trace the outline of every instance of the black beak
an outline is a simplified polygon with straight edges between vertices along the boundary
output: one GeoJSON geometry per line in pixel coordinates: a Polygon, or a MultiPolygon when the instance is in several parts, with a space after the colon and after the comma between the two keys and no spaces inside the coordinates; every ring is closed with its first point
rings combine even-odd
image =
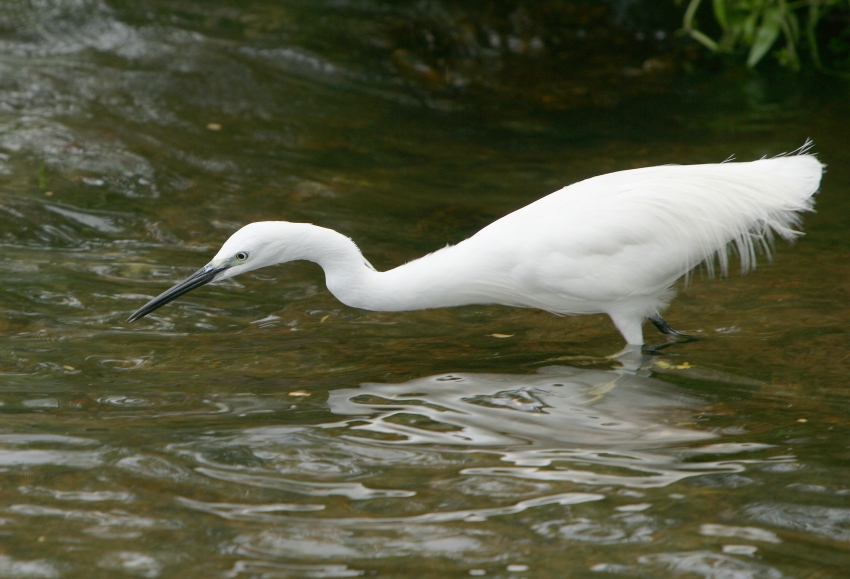
{"type": "Polygon", "coordinates": [[[134,313],[128,318],[127,323],[132,322],[150,313],[192,290],[202,286],[212,281],[218,273],[230,267],[229,265],[224,265],[216,266],[208,265],[203,268],[150,301],[134,313]]]}

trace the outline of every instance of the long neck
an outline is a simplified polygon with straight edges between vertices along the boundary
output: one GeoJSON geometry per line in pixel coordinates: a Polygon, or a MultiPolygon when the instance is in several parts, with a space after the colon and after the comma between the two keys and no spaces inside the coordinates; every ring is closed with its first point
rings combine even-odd
{"type": "Polygon", "coordinates": [[[354,307],[376,311],[400,311],[452,306],[476,303],[484,303],[488,301],[473,281],[478,276],[459,258],[457,246],[444,249],[386,272],[378,272],[371,267],[353,241],[336,231],[309,225],[310,230],[299,252],[298,258],[315,262],[324,269],[328,289],[344,304],[354,307]]]}
{"type": "Polygon", "coordinates": [[[353,241],[347,237],[333,230],[309,224],[287,224],[288,228],[298,227],[298,235],[281,240],[290,252],[287,261],[301,259],[311,261],[321,266],[325,273],[327,288],[343,303],[356,307],[368,307],[361,304],[367,296],[366,286],[376,272],[364,257],[353,241]]]}

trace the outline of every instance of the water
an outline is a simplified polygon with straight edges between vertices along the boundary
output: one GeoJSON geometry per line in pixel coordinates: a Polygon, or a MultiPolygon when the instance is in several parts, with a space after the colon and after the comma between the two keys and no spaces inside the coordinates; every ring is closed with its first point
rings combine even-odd
{"type": "Polygon", "coordinates": [[[850,171],[848,88],[827,79],[725,71],[688,73],[682,61],[649,60],[638,50],[610,50],[593,59],[579,50],[557,59],[529,50],[519,55],[470,42],[470,57],[451,56],[442,70],[402,41],[410,15],[421,9],[423,28],[442,18],[438,4],[394,8],[370,3],[101,2],[96,0],[7,1],[0,8],[0,413],[0,577],[336,577],[377,576],[843,578],[850,563],[850,486],[848,482],[848,223],[850,171]],[[623,343],[606,317],[559,318],[539,312],[487,306],[393,314],[346,309],[328,294],[317,266],[294,263],[203,288],[130,326],[124,319],[148,299],[206,262],[232,230],[249,221],[277,218],[320,223],[353,237],[378,269],[388,268],[466,236],[485,223],[567,183],[605,171],[662,163],[750,159],[796,148],[811,136],[828,170],[804,238],[750,275],[714,282],[698,275],[667,312],[671,325],[704,338],[640,360],[607,360],[623,343]]]}

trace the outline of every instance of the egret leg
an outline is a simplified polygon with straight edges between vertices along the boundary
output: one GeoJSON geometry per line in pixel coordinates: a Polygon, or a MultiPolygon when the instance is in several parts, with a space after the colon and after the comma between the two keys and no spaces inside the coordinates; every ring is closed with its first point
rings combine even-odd
{"type": "Polygon", "coordinates": [[[642,330],[643,316],[617,312],[609,312],[609,315],[617,328],[626,340],[627,344],[631,346],[642,346],[644,342],[642,330]]]}
{"type": "Polygon", "coordinates": [[[687,338],[692,338],[688,335],[680,332],[671,327],[661,316],[657,311],[655,314],[649,317],[649,321],[662,333],[676,337],[687,338]]]}

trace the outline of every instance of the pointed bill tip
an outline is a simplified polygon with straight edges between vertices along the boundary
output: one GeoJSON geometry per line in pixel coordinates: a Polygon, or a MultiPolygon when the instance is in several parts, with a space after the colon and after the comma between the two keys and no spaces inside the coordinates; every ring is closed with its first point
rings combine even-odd
{"type": "Polygon", "coordinates": [[[216,275],[231,266],[227,265],[214,266],[207,265],[190,276],[151,300],[127,318],[127,323],[131,323],[140,318],[145,316],[190,291],[208,283],[214,280],[216,275]]]}

